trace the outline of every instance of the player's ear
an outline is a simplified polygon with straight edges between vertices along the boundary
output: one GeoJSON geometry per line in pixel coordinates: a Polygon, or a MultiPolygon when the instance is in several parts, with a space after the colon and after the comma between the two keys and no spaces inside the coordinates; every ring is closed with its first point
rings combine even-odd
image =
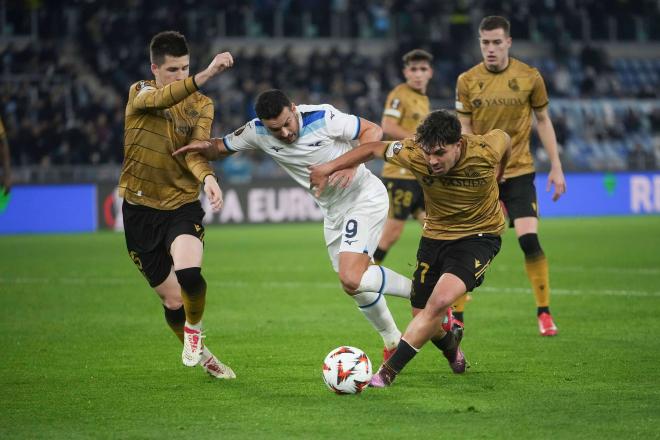
{"type": "Polygon", "coordinates": [[[295,112],[297,108],[294,102],[291,102],[291,104],[290,108],[292,112],[295,112]]]}
{"type": "Polygon", "coordinates": [[[150,67],[151,71],[154,76],[157,76],[158,69],[158,65],[152,63],[150,67]]]}

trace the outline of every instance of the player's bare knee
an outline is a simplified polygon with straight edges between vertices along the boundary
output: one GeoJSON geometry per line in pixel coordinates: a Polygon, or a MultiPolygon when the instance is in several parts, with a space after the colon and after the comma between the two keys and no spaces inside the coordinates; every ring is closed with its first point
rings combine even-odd
{"type": "Polygon", "coordinates": [[[163,298],[162,303],[167,309],[172,310],[176,310],[180,309],[183,305],[182,299],[180,295],[178,295],[178,297],[173,296],[171,297],[163,298]]]}
{"type": "Polygon", "coordinates": [[[347,270],[348,271],[339,271],[339,277],[340,281],[345,292],[350,295],[354,295],[358,291],[362,277],[362,274],[347,270]]]}

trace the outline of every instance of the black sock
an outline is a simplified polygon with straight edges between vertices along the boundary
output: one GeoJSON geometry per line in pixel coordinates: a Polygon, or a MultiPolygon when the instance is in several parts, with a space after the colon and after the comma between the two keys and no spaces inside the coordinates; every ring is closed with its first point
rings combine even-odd
{"type": "Polygon", "coordinates": [[[387,250],[383,250],[379,246],[374,253],[373,258],[376,264],[378,264],[383,261],[387,253],[387,250]]]}
{"type": "Polygon", "coordinates": [[[413,359],[417,352],[412,346],[405,341],[406,340],[401,339],[398,345],[396,352],[392,356],[386,363],[391,369],[398,373],[402,370],[409,361],[413,359]]]}
{"type": "Polygon", "coordinates": [[[464,312],[458,312],[454,311],[452,312],[454,317],[455,318],[460,321],[464,323],[464,312]]]}
{"type": "Polygon", "coordinates": [[[432,343],[445,354],[453,352],[455,357],[457,345],[457,340],[452,332],[447,332],[442,338],[436,339],[431,339],[432,343]]]}
{"type": "Polygon", "coordinates": [[[183,306],[175,310],[169,309],[163,305],[166,322],[179,339],[183,342],[183,329],[185,322],[186,318],[184,308],[183,306]]]}
{"type": "Polygon", "coordinates": [[[546,313],[550,314],[549,306],[544,306],[546,307],[537,307],[537,316],[541,315],[542,313],[546,313]]]}

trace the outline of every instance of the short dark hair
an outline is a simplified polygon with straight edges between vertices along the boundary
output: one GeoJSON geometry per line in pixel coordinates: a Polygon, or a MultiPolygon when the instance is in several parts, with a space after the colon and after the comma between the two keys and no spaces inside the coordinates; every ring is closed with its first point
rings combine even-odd
{"type": "Polygon", "coordinates": [[[479,27],[479,31],[501,29],[503,29],[505,34],[508,36],[510,35],[510,25],[509,21],[505,18],[501,16],[486,16],[481,20],[479,27]]]}
{"type": "Polygon", "coordinates": [[[425,61],[432,65],[433,55],[426,51],[421,49],[415,49],[410,51],[403,55],[402,60],[405,66],[412,62],[425,61]]]}
{"type": "Polygon", "coordinates": [[[271,89],[263,92],[258,95],[255,106],[255,110],[256,114],[259,119],[272,119],[277,117],[282,113],[283,109],[292,105],[291,101],[281,90],[275,89],[271,89]]]}
{"type": "Polygon", "coordinates": [[[158,65],[163,63],[166,55],[174,57],[181,57],[189,54],[189,48],[185,36],[178,32],[174,31],[164,31],[155,35],[152,39],[150,45],[150,55],[151,63],[158,65]]]}
{"type": "Polygon", "coordinates": [[[427,151],[437,146],[443,147],[458,142],[461,137],[461,125],[459,120],[455,114],[449,111],[443,109],[434,111],[428,114],[421,124],[417,127],[415,137],[415,142],[421,146],[423,150],[427,151]]]}

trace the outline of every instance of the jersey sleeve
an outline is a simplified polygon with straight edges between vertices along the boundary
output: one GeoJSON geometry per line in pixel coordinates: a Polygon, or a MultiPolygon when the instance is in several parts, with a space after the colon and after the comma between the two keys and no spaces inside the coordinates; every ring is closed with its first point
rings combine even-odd
{"type": "Polygon", "coordinates": [[[533,109],[539,109],[545,107],[549,102],[549,100],[546,88],[545,83],[539,71],[535,69],[533,80],[532,91],[530,98],[530,103],[533,109]]]}
{"type": "Polygon", "coordinates": [[[411,138],[401,141],[393,141],[386,144],[386,147],[383,152],[383,159],[387,162],[406,169],[412,169],[411,153],[414,149],[411,138]]]}
{"type": "MultiPolygon", "coordinates": [[[[197,123],[193,128],[191,141],[202,140],[208,140],[211,136],[211,127],[214,115],[214,107],[211,99],[206,99],[202,105],[197,123]]],[[[209,164],[208,160],[199,153],[189,153],[184,156],[189,169],[201,183],[208,174],[215,175],[213,167],[209,164]]]]}
{"type": "Polygon", "coordinates": [[[470,101],[468,81],[465,72],[458,77],[456,88],[456,95],[455,108],[458,113],[464,114],[468,115],[472,113],[472,106],[470,101]]]}
{"type": "Polygon", "coordinates": [[[343,140],[354,140],[358,138],[360,130],[360,119],[358,116],[344,113],[338,110],[334,107],[330,105],[325,105],[325,111],[326,125],[330,137],[343,140]]]}
{"type": "Polygon", "coordinates": [[[508,135],[504,131],[500,129],[494,129],[483,135],[483,139],[485,144],[487,145],[491,163],[496,164],[500,162],[507,148],[508,135]]]}
{"type": "Polygon", "coordinates": [[[398,122],[402,119],[405,110],[405,106],[401,96],[394,90],[389,93],[387,97],[385,105],[383,112],[383,117],[387,116],[393,118],[398,122]]]}
{"type": "Polygon", "coordinates": [[[198,88],[192,75],[184,80],[173,82],[161,88],[157,88],[150,81],[141,81],[133,85],[129,97],[132,107],[139,110],[156,109],[163,109],[171,107],[197,91],[198,88]]]}
{"type": "Polygon", "coordinates": [[[223,137],[223,142],[226,149],[230,152],[234,152],[246,150],[253,150],[259,148],[257,131],[262,130],[265,132],[266,129],[258,119],[254,119],[233,132],[228,134],[223,137]]]}

